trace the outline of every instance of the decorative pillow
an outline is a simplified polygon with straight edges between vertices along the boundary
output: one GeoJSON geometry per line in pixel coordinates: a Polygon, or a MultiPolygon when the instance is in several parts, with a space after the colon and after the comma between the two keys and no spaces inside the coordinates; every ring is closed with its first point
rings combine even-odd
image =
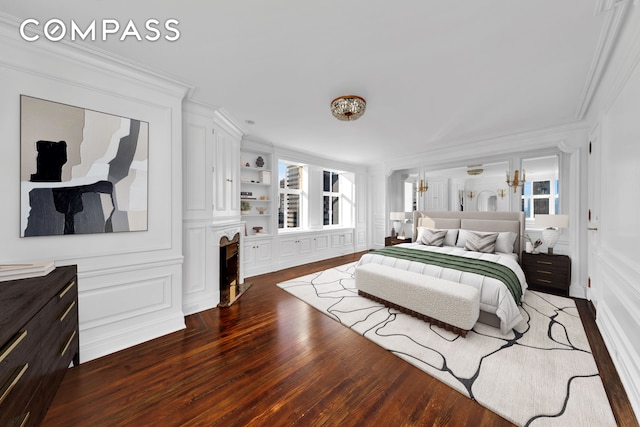
{"type": "Polygon", "coordinates": [[[467,234],[470,230],[460,229],[458,235],[455,246],[458,247],[464,248],[466,244],[467,234]]]}
{"type": "Polygon", "coordinates": [[[448,229],[444,240],[443,246],[456,246],[456,243],[459,231],[458,229],[448,229]]]}
{"type": "Polygon", "coordinates": [[[496,246],[496,241],[499,233],[483,233],[471,231],[467,231],[466,238],[465,249],[471,251],[481,252],[486,253],[494,253],[496,246]]]}
{"type": "Polygon", "coordinates": [[[442,246],[444,242],[447,230],[432,229],[431,228],[421,227],[419,231],[419,237],[418,242],[425,245],[432,246],[442,246]]]}
{"type": "Polygon", "coordinates": [[[496,242],[495,252],[500,253],[506,253],[511,254],[514,250],[514,244],[517,237],[517,234],[513,232],[499,232],[496,242]]]}

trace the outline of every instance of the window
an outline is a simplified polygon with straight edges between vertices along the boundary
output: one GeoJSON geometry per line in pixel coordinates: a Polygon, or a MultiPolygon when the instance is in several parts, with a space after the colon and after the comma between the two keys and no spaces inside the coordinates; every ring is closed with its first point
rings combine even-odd
{"type": "Polygon", "coordinates": [[[547,157],[534,159],[524,159],[522,165],[526,172],[527,181],[523,184],[522,203],[521,207],[527,220],[534,220],[536,214],[559,214],[559,191],[558,168],[558,156],[547,157]]]}
{"type": "Polygon", "coordinates": [[[278,161],[279,187],[279,200],[278,223],[279,229],[292,229],[301,227],[302,211],[301,198],[303,186],[303,166],[298,164],[289,163],[282,161],[278,161]]]}
{"type": "Polygon", "coordinates": [[[323,225],[340,225],[340,202],[341,198],[340,187],[340,177],[339,173],[333,171],[325,170],[323,172],[323,225]]]}

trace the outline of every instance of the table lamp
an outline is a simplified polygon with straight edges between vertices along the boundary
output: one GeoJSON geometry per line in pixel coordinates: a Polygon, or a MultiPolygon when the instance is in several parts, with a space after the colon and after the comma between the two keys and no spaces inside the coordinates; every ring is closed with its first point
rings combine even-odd
{"type": "Polygon", "coordinates": [[[544,228],[542,232],[542,239],[547,244],[548,250],[548,254],[553,254],[553,249],[559,238],[559,228],[567,228],[569,225],[569,215],[541,215],[535,215],[535,225],[538,227],[544,228]]]}

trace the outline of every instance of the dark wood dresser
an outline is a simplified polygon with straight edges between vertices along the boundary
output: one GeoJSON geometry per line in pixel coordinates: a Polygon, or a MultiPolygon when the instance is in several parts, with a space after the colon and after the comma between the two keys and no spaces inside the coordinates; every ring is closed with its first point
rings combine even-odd
{"type": "Polygon", "coordinates": [[[35,426],[40,425],[71,362],[75,365],[79,364],[78,307],[77,266],[56,267],[48,276],[0,282],[0,426],[35,426]]]}
{"type": "Polygon", "coordinates": [[[385,238],[385,246],[391,246],[396,245],[402,243],[411,243],[412,239],[409,237],[407,237],[403,239],[396,236],[393,237],[389,236],[385,238]]]}
{"type": "Polygon", "coordinates": [[[529,289],[541,291],[565,296],[569,296],[569,291],[571,276],[571,261],[569,257],[565,255],[552,255],[541,253],[537,254],[527,253],[522,253],[522,267],[525,274],[529,289]]]}

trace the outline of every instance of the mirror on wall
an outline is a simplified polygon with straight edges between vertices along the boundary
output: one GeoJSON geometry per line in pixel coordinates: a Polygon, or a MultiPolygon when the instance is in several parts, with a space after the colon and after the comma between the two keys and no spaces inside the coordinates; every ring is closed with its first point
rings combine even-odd
{"type": "Polygon", "coordinates": [[[497,210],[497,194],[493,191],[485,190],[479,192],[477,198],[477,210],[485,212],[492,212],[497,210]]]}

